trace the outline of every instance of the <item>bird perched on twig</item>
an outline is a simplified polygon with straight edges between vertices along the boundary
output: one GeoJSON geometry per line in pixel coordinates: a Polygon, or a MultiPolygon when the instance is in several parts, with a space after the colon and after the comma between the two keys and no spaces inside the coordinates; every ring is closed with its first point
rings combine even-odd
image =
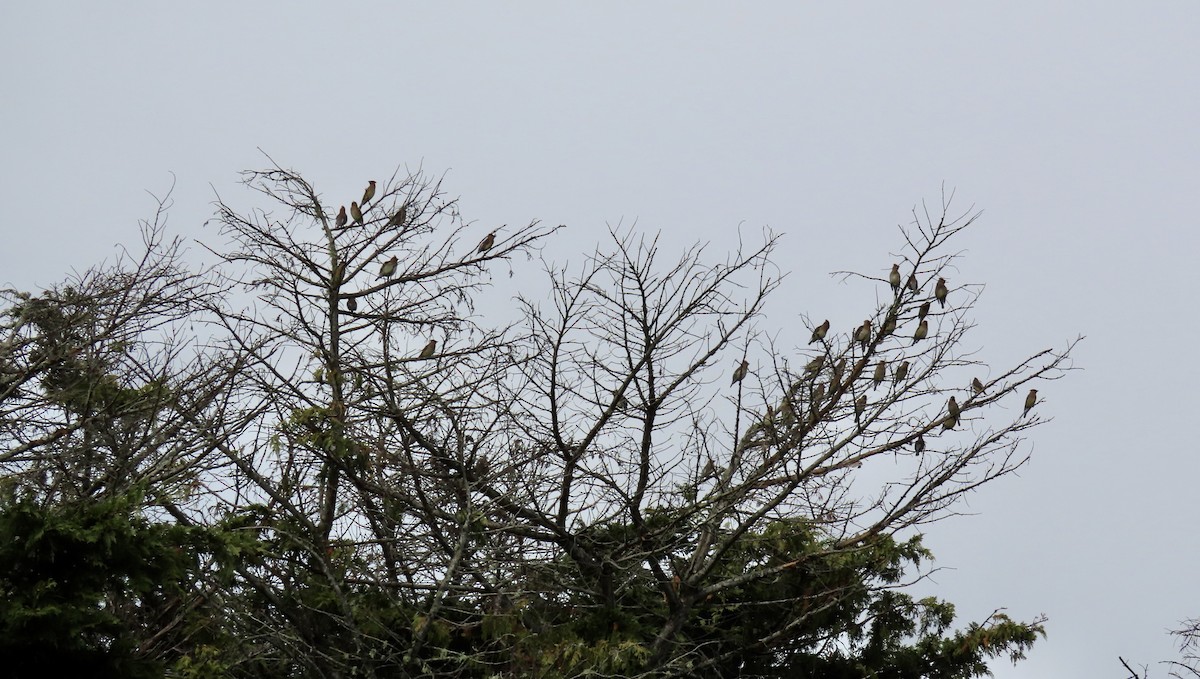
{"type": "Polygon", "coordinates": [[[898,293],[900,291],[901,283],[901,276],[898,263],[894,263],[889,274],[889,282],[894,293],[898,293]]]}
{"type": "Polygon", "coordinates": [[[921,305],[918,311],[918,320],[924,320],[928,314],[930,310],[931,306],[931,302],[927,301],[921,305]]]}
{"type": "Polygon", "coordinates": [[[895,383],[898,385],[904,381],[908,374],[909,370],[909,361],[904,361],[897,369],[895,373],[895,383]]]}
{"type": "Polygon", "coordinates": [[[886,371],[887,365],[885,361],[879,361],[876,366],[872,378],[873,385],[872,388],[878,387],[886,377],[886,371]]]}
{"type": "Polygon", "coordinates": [[[393,276],[397,268],[398,260],[397,256],[393,255],[389,260],[385,261],[382,265],[377,279],[382,278],[389,278],[393,276]]]}
{"type": "Polygon", "coordinates": [[[417,359],[427,359],[433,356],[437,348],[437,339],[430,339],[428,343],[423,348],[419,354],[417,359]]]}
{"type": "Polygon", "coordinates": [[[1037,404],[1037,389],[1031,389],[1026,398],[1024,405],[1024,410],[1022,416],[1027,415],[1030,410],[1037,404]]]}
{"type": "Polygon", "coordinates": [[[870,340],[871,334],[871,320],[867,319],[855,332],[854,339],[859,342],[865,350],[870,340]]]}
{"type": "Polygon", "coordinates": [[[922,453],[926,448],[926,443],[922,435],[918,435],[917,439],[914,442],[914,449],[916,453],[922,453]]]}
{"type": "Polygon", "coordinates": [[[348,223],[348,219],[345,206],[341,206],[337,215],[335,219],[335,225],[338,229],[343,227],[348,223]]]}
{"type": "Polygon", "coordinates": [[[940,277],[935,287],[935,297],[940,304],[942,308],[945,308],[948,294],[948,288],[946,284],[946,280],[940,277]]]}
{"type": "Polygon", "coordinates": [[[897,326],[896,318],[894,314],[889,314],[885,319],[880,332],[881,337],[885,337],[894,332],[897,326]]]}
{"type": "Polygon", "coordinates": [[[359,206],[357,202],[351,202],[350,213],[351,217],[356,224],[363,224],[363,215],[359,206]]]}
{"type": "Polygon", "coordinates": [[[980,378],[974,377],[971,384],[973,390],[975,394],[980,394],[984,392],[985,388],[983,384],[979,379],[980,378]]]}
{"type": "Polygon", "coordinates": [[[349,297],[346,301],[346,307],[348,311],[352,312],[356,312],[358,307],[357,300],[353,297],[349,297]]]}
{"type": "Polygon", "coordinates": [[[817,373],[822,369],[825,362],[825,356],[822,355],[815,358],[806,365],[805,372],[808,374],[817,373]]]}
{"type": "Polygon", "coordinates": [[[912,344],[914,345],[918,342],[926,338],[928,333],[928,320],[921,320],[917,330],[915,331],[912,344]]]}
{"type": "Polygon", "coordinates": [[[814,328],[809,344],[811,344],[824,339],[830,327],[830,322],[827,318],[823,323],[814,328]]]}
{"type": "Polygon", "coordinates": [[[477,248],[477,253],[481,254],[486,252],[494,246],[496,236],[496,232],[492,231],[482,239],[477,248]]]}
{"type": "Polygon", "coordinates": [[[389,218],[387,225],[388,227],[401,226],[405,223],[407,215],[407,204],[403,204],[400,209],[389,218]]]}
{"type": "Polygon", "coordinates": [[[362,206],[365,206],[374,196],[376,192],[376,181],[370,180],[368,185],[365,190],[361,201],[360,202],[362,206]]]}
{"type": "Polygon", "coordinates": [[[907,289],[913,292],[917,292],[919,288],[917,279],[914,273],[909,276],[906,283],[907,289]]]}
{"type": "Polygon", "coordinates": [[[748,361],[743,360],[737,368],[733,371],[731,385],[741,382],[747,374],[749,365],[748,361]]]}
{"type": "Polygon", "coordinates": [[[956,422],[959,418],[960,414],[960,408],[954,396],[951,396],[948,401],[947,408],[949,414],[956,422]]]}
{"type": "Polygon", "coordinates": [[[867,400],[865,393],[856,399],[854,406],[856,418],[860,419],[865,411],[867,400]]]}

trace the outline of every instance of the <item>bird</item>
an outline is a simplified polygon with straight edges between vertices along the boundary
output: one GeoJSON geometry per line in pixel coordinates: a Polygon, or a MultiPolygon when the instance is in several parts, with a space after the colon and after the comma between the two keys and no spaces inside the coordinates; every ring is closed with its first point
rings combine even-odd
{"type": "Polygon", "coordinates": [[[813,331],[809,344],[811,344],[824,339],[830,327],[830,322],[827,318],[823,323],[816,327],[813,331]]]}
{"type": "Polygon", "coordinates": [[[747,360],[743,360],[737,368],[733,371],[731,385],[742,381],[748,372],[749,364],[747,360]]]}
{"type": "Polygon", "coordinates": [[[918,320],[924,320],[928,314],[930,310],[931,306],[931,302],[927,301],[922,304],[918,311],[918,320]]]}
{"type": "Polygon", "coordinates": [[[854,337],[856,341],[860,342],[864,349],[865,349],[870,340],[871,334],[871,322],[868,318],[856,331],[854,337]]]}
{"type": "Polygon", "coordinates": [[[861,418],[865,410],[867,402],[867,398],[865,394],[856,399],[854,404],[855,414],[857,418],[861,418]]]}
{"type": "Polygon", "coordinates": [[[942,423],[943,430],[949,430],[954,428],[957,423],[957,419],[953,417],[947,416],[942,423]]]}
{"type": "Polygon", "coordinates": [[[334,267],[331,278],[336,283],[340,283],[344,278],[346,272],[347,262],[343,260],[334,267]]]}
{"type": "Polygon", "coordinates": [[[1037,404],[1037,389],[1031,389],[1026,398],[1024,406],[1023,416],[1027,415],[1030,410],[1037,404]]]}
{"type": "Polygon", "coordinates": [[[419,354],[417,359],[427,359],[433,356],[437,348],[437,339],[430,339],[428,343],[423,348],[419,354]]]}
{"type": "Polygon", "coordinates": [[[897,323],[895,315],[889,314],[886,318],[880,332],[880,336],[886,336],[894,332],[897,326],[897,323]]]}
{"type": "Polygon", "coordinates": [[[980,378],[974,377],[971,384],[973,390],[975,394],[981,394],[985,389],[984,384],[978,379],[980,378]]]}
{"type": "Polygon", "coordinates": [[[356,202],[352,202],[350,209],[350,214],[355,224],[363,224],[363,216],[359,206],[356,202]]]}
{"type": "Polygon", "coordinates": [[[391,258],[382,264],[379,274],[376,278],[389,278],[394,275],[397,267],[398,260],[397,256],[392,256],[391,258]]]}
{"type": "Polygon", "coordinates": [[[887,365],[885,361],[879,361],[876,366],[872,378],[873,388],[877,387],[885,378],[887,365]]]}
{"type": "Polygon", "coordinates": [[[716,471],[715,464],[712,458],[708,456],[706,463],[701,471],[700,476],[701,479],[705,479],[715,475],[716,471]]]}
{"type": "Polygon", "coordinates": [[[903,382],[907,376],[909,371],[909,361],[905,361],[896,369],[895,376],[895,383],[899,384],[903,382]]]}
{"type": "Polygon", "coordinates": [[[950,417],[957,421],[960,415],[960,408],[954,396],[951,396],[948,401],[947,408],[950,417]]]}
{"type": "Polygon", "coordinates": [[[806,373],[817,373],[822,369],[825,361],[825,356],[822,355],[815,358],[806,365],[806,373]]]}
{"type": "Polygon", "coordinates": [[[361,201],[361,205],[365,206],[374,196],[376,192],[376,181],[370,180],[368,185],[365,190],[361,201]]]}
{"type": "Polygon", "coordinates": [[[840,382],[846,366],[846,360],[844,357],[838,361],[833,368],[833,373],[830,385],[830,391],[836,390],[840,382]]]}
{"type": "Polygon", "coordinates": [[[614,390],[613,394],[615,398],[615,406],[617,410],[625,411],[629,405],[628,397],[614,390]]]}
{"type": "Polygon", "coordinates": [[[495,242],[496,231],[493,231],[482,239],[477,248],[477,253],[481,254],[486,252],[492,248],[495,242]]]}
{"type": "Polygon", "coordinates": [[[914,345],[918,342],[926,338],[928,333],[928,320],[921,320],[917,330],[915,331],[912,344],[914,345]]]}
{"type": "Polygon", "coordinates": [[[400,226],[405,223],[407,215],[407,204],[401,206],[399,210],[392,215],[389,219],[387,226],[391,227],[394,226],[400,226]]]}
{"type": "Polygon", "coordinates": [[[909,291],[916,292],[919,288],[918,283],[915,274],[910,274],[906,284],[909,291]]]}
{"type": "Polygon", "coordinates": [[[926,443],[922,435],[918,435],[917,439],[914,442],[914,449],[916,453],[922,453],[926,447],[926,443]]]}
{"type": "Polygon", "coordinates": [[[340,208],[335,220],[335,225],[338,229],[343,227],[348,223],[348,219],[345,206],[343,204],[340,208]]]}
{"type": "Polygon", "coordinates": [[[357,311],[358,305],[356,300],[353,296],[346,299],[346,308],[351,312],[357,311]]]}
{"type": "Polygon", "coordinates": [[[814,390],[812,398],[812,405],[814,410],[824,398],[825,394],[825,384],[819,384],[814,390]]]}
{"type": "Polygon", "coordinates": [[[899,264],[894,263],[889,274],[889,282],[894,292],[897,293],[900,291],[901,283],[901,275],[899,271],[899,264]]]}
{"type": "Polygon", "coordinates": [[[939,278],[935,288],[935,297],[939,302],[942,308],[945,308],[948,294],[948,288],[946,284],[946,280],[943,278],[939,278]]]}

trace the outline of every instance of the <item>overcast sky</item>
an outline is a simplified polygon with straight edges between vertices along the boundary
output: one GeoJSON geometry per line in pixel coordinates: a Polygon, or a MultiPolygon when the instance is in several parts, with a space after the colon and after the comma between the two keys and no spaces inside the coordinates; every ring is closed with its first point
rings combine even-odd
{"type": "Polygon", "coordinates": [[[978,227],[963,235],[959,279],[987,284],[975,316],[983,358],[999,365],[1086,334],[1074,357],[1080,370],[1042,388],[1041,414],[1053,420],[1031,433],[1032,464],[970,497],[967,515],[928,528],[926,543],[939,558],[934,592],[958,604],[962,622],[982,619],[999,606],[1021,621],[1046,613],[1049,635],[1020,666],[996,662],[996,677],[1123,677],[1117,654],[1142,665],[1176,656],[1166,630],[1200,611],[1195,380],[1199,361],[1183,348],[1200,336],[1195,299],[1200,183],[1200,2],[1147,3],[929,3],[728,3],[481,4],[151,3],[5,3],[0,14],[0,203],[4,206],[0,285],[37,290],[114,254],[115,243],[137,243],[137,226],[176,179],[170,224],[178,235],[210,238],[213,192],[246,203],[236,172],[266,165],[260,148],[331,196],[357,196],[368,179],[384,179],[404,165],[446,175],[445,186],[479,228],[537,220],[569,226],[546,251],[564,261],[602,238],[608,223],[661,232],[672,247],[704,239],[718,254],[767,227],[786,233],[778,263],[792,273],[767,325],[797,332],[801,314],[858,321],[864,310],[835,308],[846,291],[828,272],[844,268],[885,275],[914,203],[940,201],[941,186],[956,190],[956,206],[985,210],[978,227]]]}

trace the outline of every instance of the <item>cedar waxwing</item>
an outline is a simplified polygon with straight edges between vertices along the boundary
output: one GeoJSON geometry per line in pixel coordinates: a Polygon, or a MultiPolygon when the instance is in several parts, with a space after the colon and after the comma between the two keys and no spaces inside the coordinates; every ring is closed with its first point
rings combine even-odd
{"type": "Polygon", "coordinates": [[[362,206],[365,206],[374,196],[376,192],[376,181],[371,180],[365,190],[361,201],[360,202],[362,206]]]}
{"type": "Polygon", "coordinates": [[[830,327],[830,322],[827,318],[822,324],[816,327],[813,331],[809,344],[811,344],[824,339],[830,327]]]}
{"type": "Polygon", "coordinates": [[[812,398],[812,406],[814,410],[819,406],[820,402],[824,399],[825,393],[825,384],[819,384],[815,389],[812,398]]]}
{"type": "Polygon", "coordinates": [[[897,326],[896,316],[889,314],[886,318],[882,327],[880,335],[883,336],[887,336],[893,333],[897,326]]]}
{"type": "Polygon", "coordinates": [[[918,313],[918,320],[924,320],[928,314],[930,310],[931,306],[931,302],[927,301],[920,306],[918,313]]]}
{"type": "Polygon", "coordinates": [[[909,370],[909,362],[904,360],[895,372],[895,383],[898,385],[904,381],[908,374],[909,370]]]}
{"type": "Polygon", "coordinates": [[[943,430],[949,430],[954,428],[958,424],[957,419],[953,417],[947,416],[942,423],[943,430]]]}
{"type": "Polygon", "coordinates": [[[346,308],[351,312],[357,311],[358,305],[356,299],[353,297],[351,297],[346,299],[346,308]]]}
{"type": "Polygon", "coordinates": [[[392,256],[391,258],[382,264],[378,278],[389,278],[394,275],[397,267],[398,260],[397,256],[392,256]]]}
{"type": "Polygon", "coordinates": [[[629,402],[627,398],[623,393],[619,397],[615,391],[612,396],[616,397],[616,404],[615,402],[616,409],[623,411],[627,409],[629,405],[629,402]]]}
{"type": "Polygon", "coordinates": [[[833,374],[830,386],[831,391],[836,390],[841,381],[842,376],[845,370],[846,364],[846,360],[844,357],[838,361],[833,368],[833,374]]]}
{"type": "Polygon", "coordinates": [[[886,371],[887,365],[885,361],[879,361],[876,366],[872,378],[873,386],[872,388],[878,387],[886,377],[886,371]]]}
{"type": "Polygon", "coordinates": [[[899,271],[899,264],[893,264],[892,268],[889,274],[889,282],[894,292],[897,293],[900,291],[901,283],[901,275],[899,271]]]}
{"type": "Polygon", "coordinates": [[[950,417],[957,421],[960,415],[960,409],[954,396],[951,396],[948,401],[947,408],[950,417]]]}
{"type": "Polygon", "coordinates": [[[914,442],[914,449],[917,454],[922,453],[926,448],[926,443],[922,435],[919,435],[914,442]]]}
{"type": "Polygon", "coordinates": [[[921,320],[917,330],[915,331],[912,344],[914,345],[918,342],[926,338],[928,333],[928,320],[921,320]]]}
{"type": "Polygon", "coordinates": [[[1031,389],[1027,396],[1024,406],[1023,416],[1027,415],[1030,410],[1037,404],[1037,389],[1031,389]]]}
{"type": "Polygon", "coordinates": [[[808,363],[806,366],[805,372],[810,374],[819,372],[823,367],[825,360],[825,356],[822,355],[817,357],[808,363]]]}
{"type": "Polygon", "coordinates": [[[983,384],[979,379],[980,378],[974,377],[971,384],[973,390],[975,394],[980,394],[984,392],[985,388],[983,384]]]}
{"type": "Polygon", "coordinates": [[[358,204],[352,201],[350,209],[350,214],[355,224],[363,224],[363,216],[358,204]]]}
{"type": "Polygon", "coordinates": [[[731,384],[735,384],[743,380],[748,372],[749,365],[748,361],[743,360],[733,373],[731,384]]]}
{"type": "Polygon", "coordinates": [[[417,359],[427,359],[433,356],[437,347],[437,343],[436,339],[431,339],[423,348],[419,354],[417,359]]]}
{"type": "Polygon", "coordinates": [[[344,259],[336,265],[332,273],[332,281],[336,283],[342,282],[346,272],[347,263],[344,259]]]}
{"type": "Polygon", "coordinates": [[[864,349],[865,350],[871,338],[871,322],[868,318],[855,332],[854,339],[859,342],[860,342],[864,349]]]}
{"type": "Polygon", "coordinates": [[[935,287],[935,297],[939,302],[943,309],[946,305],[946,301],[948,294],[948,288],[946,285],[946,280],[940,277],[935,287]]]}
{"type": "Polygon", "coordinates": [[[495,242],[496,231],[493,231],[486,236],[479,244],[477,249],[477,253],[481,254],[486,252],[492,248],[495,242]]]}
{"type": "Polygon", "coordinates": [[[391,227],[396,226],[401,226],[405,223],[407,215],[407,203],[401,206],[399,210],[390,217],[387,226],[391,227]]]}
{"type": "Polygon", "coordinates": [[[915,274],[910,274],[906,284],[908,289],[913,292],[917,292],[919,288],[917,279],[915,274]]]}
{"type": "Polygon", "coordinates": [[[335,220],[335,225],[338,229],[343,227],[348,223],[348,219],[345,206],[344,205],[340,207],[339,211],[335,220]]]}
{"type": "Polygon", "coordinates": [[[866,394],[862,395],[855,401],[854,406],[856,418],[861,418],[866,409],[867,399],[866,394]]]}

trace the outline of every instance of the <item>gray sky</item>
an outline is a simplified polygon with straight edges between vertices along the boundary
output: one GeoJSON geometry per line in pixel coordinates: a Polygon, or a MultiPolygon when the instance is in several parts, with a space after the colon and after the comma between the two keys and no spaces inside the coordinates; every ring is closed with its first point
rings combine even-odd
{"type": "Polygon", "coordinates": [[[714,256],[767,226],[787,234],[778,263],[793,272],[767,326],[796,329],[800,313],[858,320],[862,312],[835,310],[848,293],[827,274],[838,268],[885,274],[915,202],[938,203],[942,184],[957,191],[957,206],[985,209],[982,223],[962,238],[961,281],[986,282],[974,338],[995,366],[1086,334],[1074,357],[1082,370],[1042,387],[1042,413],[1054,420],[1033,432],[1033,464],[972,496],[966,509],[977,513],[928,528],[926,544],[939,556],[936,593],[956,603],[964,623],[1004,606],[1017,620],[1049,615],[1049,635],[1016,670],[1000,661],[996,676],[1120,677],[1118,654],[1142,664],[1176,656],[1166,630],[1200,611],[1195,574],[1200,555],[1196,485],[1200,470],[1193,429],[1197,362],[1176,348],[1200,335],[1191,285],[1199,246],[1195,201],[1200,191],[1200,7],[1199,3],[1010,3],[986,9],[975,3],[769,4],[664,3],[420,5],[281,3],[25,3],[0,8],[0,204],[6,206],[0,284],[35,289],[114,254],[114,243],[136,243],[136,221],[153,215],[152,199],[178,179],[169,221],[177,233],[199,238],[216,190],[239,204],[251,198],[236,185],[238,170],[265,166],[259,147],[331,196],[360,194],[366,179],[384,179],[402,164],[442,174],[467,219],[486,225],[541,220],[570,227],[546,252],[560,260],[587,248],[618,222],[663,232],[668,244],[711,240],[714,256]]]}

